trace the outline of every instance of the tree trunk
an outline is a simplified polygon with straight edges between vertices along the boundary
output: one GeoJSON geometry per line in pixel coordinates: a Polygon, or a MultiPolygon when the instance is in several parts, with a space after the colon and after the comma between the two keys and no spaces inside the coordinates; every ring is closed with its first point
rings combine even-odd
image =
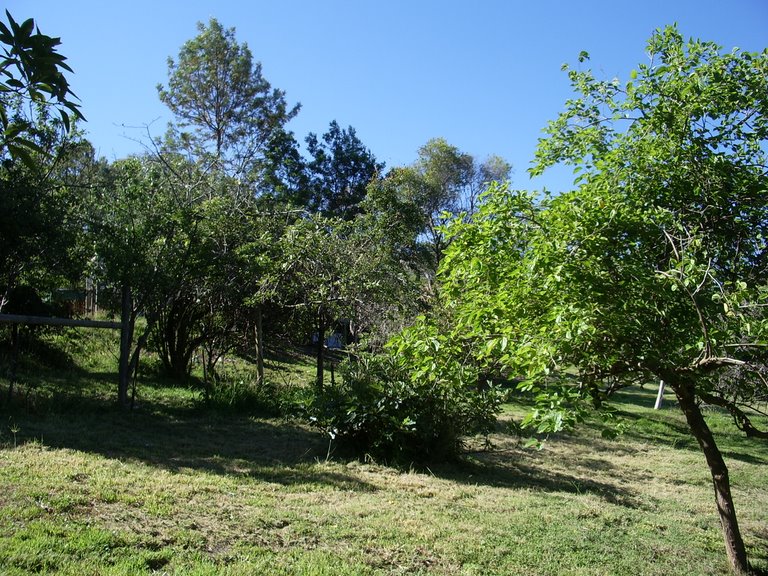
{"type": "Polygon", "coordinates": [[[129,403],[128,394],[130,383],[131,374],[130,367],[130,356],[135,325],[135,317],[133,311],[133,302],[131,288],[126,282],[122,287],[121,310],[121,317],[120,352],[118,375],[118,404],[122,407],[128,407],[129,403]]]}
{"type": "Polygon", "coordinates": [[[13,323],[11,330],[12,352],[9,379],[9,386],[7,396],[9,407],[12,400],[14,384],[16,380],[19,354],[19,327],[18,323],[13,323]]]}
{"type": "Polygon", "coordinates": [[[204,318],[205,312],[190,296],[178,295],[171,299],[170,304],[158,318],[158,333],[160,337],[161,351],[161,359],[167,374],[179,382],[185,382],[189,376],[192,357],[199,346],[205,342],[206,336],[198,330],[200,321],[204,318]]]}
{"type": "Polygon", "coordinates": [[[210,400],[210,390],[211,386],[209,380],[208,361],[205,356],[206,354],[206,350],[204,346],[201,352],[202,360],[203,373],[204,389],[204,393],[206,405],[210,400]]]}
{"type": "Polygon", "coordinates": [[[128,370],[129,378],[133,376],[135,382],[135,378],[138,369],[141,351],[145,348],[153,325],[151,319],[148,319],[147,326],[144,331],[138,339],[129,361],[128,370]]]}
{"type": "Polygon", "coordinates": [[[256,343],[256,355],[257,377],[257,384],[260,388],[264,382],[264,348],[263,335],[262,312],[261,306],[259,306],[256,311],[255,331],[256,343]]]}
{"type": "Polygon", "coordinates": [[[738,525],[736,511],[731,493],[728,470],[721,453],[705,420],[694,395],[694,387],[692,383],[678,381],[674,383],[668,381],[675,393],[690,429],[705,456],[712,478],[716,502],[722,528],[727,556],[732,570],[734,574],[741,575],[749,574],[750,570],[745,546],[738,525]]]}
{"type": "Polygon", "coordinates": [[[324,350],[325,330],[326,330],[323,311],[321,309],[318,313],[318,327],[317,356],[316,381],[318,390],[322,390],[324,382],[324,350]]]}

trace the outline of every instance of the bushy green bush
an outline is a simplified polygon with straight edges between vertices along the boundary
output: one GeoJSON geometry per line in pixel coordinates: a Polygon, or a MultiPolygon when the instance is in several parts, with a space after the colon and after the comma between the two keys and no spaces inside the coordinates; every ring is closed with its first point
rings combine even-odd
{"type": "Polygon", "coordinates": [[[424,333],[411,331],[401,335],[391,343],[387,352],[379,355],[363,355],[344,363],[340,369],[341,382],[324,387],[315,397],[310,408],[310,416],[313,423],[321,427],[341,446],[360,456],[366,455],[401,462],[425,462],[450,458],[459,452],[464,437],[476,434],[487,434],[493,429],[503,398],[501,390],[492,386],[479,385],[477,370],[461,364],[450,354],[441,353],[442,345],[438,337],[423,338],[424,333]]]}

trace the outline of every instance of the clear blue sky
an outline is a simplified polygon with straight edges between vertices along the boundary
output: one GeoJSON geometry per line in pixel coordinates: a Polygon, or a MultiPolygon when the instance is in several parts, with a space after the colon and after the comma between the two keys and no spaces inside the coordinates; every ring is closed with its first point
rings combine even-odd
{"type": "Polygon", "coordinates": [[[10,0],[5,5],[17,21],[33,16],[43,33],[63,38],[60,49],[75,72],[70,81],[88,120],[84,127],[99,153],[111,160],[141,151],[145,124],[154,136],[162,135],[170,116],[157,98],[156,85],[167,81],[167,57],[177,55],[182,43],[196,35],[196,23],[214,17],[227,27],[235,27],[238,40],[247,43],[271,84],[286,91],[289,103],[301,102],[302,110],[290,126],[302,144],[307,132],[323,133],[334,118],[344,127],[351,125],[368,148],[390,167],[414,162],[418,148],[433,137],[442,137],[462,150],[481,158],[495,153],[513,163],[515,187],[547,186],[557,191],[571,182],[567,171],[556,171],[531,184],[526,173],[543,126],[556,116],[571,93],[561,64],[575,62],[581,49],[590,52],[592,68],[608,78],[627,78],[630,70],[645,59],[645,42],[655,28],[676,22],[684,36],[712,40],[725,47],[756,51],[768,48],[768,0],[647,0],[643,2],[543,0],[521,2],[510,0],[292,0],[146,1],[10,0]]]}

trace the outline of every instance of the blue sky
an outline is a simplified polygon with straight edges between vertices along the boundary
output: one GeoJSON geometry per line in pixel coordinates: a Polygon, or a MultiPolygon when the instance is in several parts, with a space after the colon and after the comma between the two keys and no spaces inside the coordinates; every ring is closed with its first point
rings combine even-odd
{"type": "Polygon", "coordinates": [[[756,51],[768,48],[768,0],[648,0],[644,2],[539,0],[530,2],[495,0],[392,0],[170,1],[10,0],[5,5],[17,21],[33,16],[44,33],[62,38],[61,49],[75,73],[70,79],[88,122],[83,126],[100,154],[111,160],[142,151],[147,132],[160,137],[170,116],[157,97],[156,85],[167,80],[167,57],[177,55],[182,43],[196,35],[196,23],[214,17],[227,27],[235,27],[238,40],[247,43],[271,85],[286,91],[289,103],[301,102],[303,108],[290,127],[302,143],[308,132],[323,133],[332,119],[355,128],[360,139],[389,167],[413,163],[419,147],[436,136],[481,159],[495,153],[514,164],[513,184],[521,188],[546,186],[554,191],[567,187],[571,179],[567,170],[556,170],[531,183],[526,173],[543,127],[558,114],[571,92],[561,64],[575,62],[581,49],[590,52],[592,68],[604,77],[626,79],[631,69],[645,60],[644,45],[654,29],[676,22],[684,36],[712,40],[725,47],[756,51]]]}

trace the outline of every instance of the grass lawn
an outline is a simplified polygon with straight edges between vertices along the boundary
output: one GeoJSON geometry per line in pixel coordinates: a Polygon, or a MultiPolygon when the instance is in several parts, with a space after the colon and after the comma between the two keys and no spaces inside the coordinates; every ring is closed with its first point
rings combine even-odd
{"type": "MultiPolygon", "coordinates": [[[[377,463],[327,459],[328,441],[300,423],[203,409],[191,390],[164,388],[147,376],[139,390],[139,408],[126,414],[111,407],[111,399],[86,391],[111,389],[115,376],[101,366],[88,366],[70,374],[47,373],[37,376],[58,392],[41,401],[0,410],[0,575],[29,574],[260,574],[611,575],[728,574],[727,565],[708,472],[702,454],[686,433],[683,420],[669,396],[664,411],[651,410],[656,391],[635,389],[618,398],[629,428],[618,441],[602,440],[597,425],[584,425],[573,434],[551,439],[541,451],[523,449],[519,440],[500,429],[488,451],[479,440],[471,441],[461,462],[405,472],[377,463]]],[[[713,411],[707,413],[728,462],[741,526],[753,563],[768,570],[768,443],[740,436],[723,414],[713,411]]],[[[284,374],[296,369],[273,362],[271,368],[284,374]]],[[[0,378],[0,393],[7,391],[7,381],[0,378]]],[[[520,409],[510,406],[502,421],[520,409]]]]}

